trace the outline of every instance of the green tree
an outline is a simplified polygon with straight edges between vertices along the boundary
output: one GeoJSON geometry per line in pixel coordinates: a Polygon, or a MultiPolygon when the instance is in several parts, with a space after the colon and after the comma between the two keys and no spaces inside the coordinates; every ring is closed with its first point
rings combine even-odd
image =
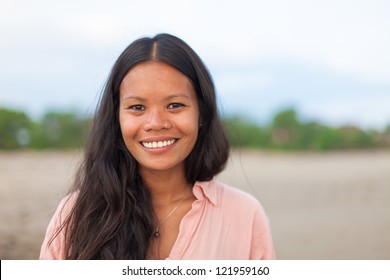
{"type": "Polygon", "coordinates": [[[279,112],[274,116],[271,126],[270,131],[272,142],[271,147],[276,148],[287,149],[291,149],[298,148],[302,142],[300,138],[301,136],[302,125],[298,120],[296,111],[293,109],[287,109],[279,112]]]}
{"type": "Polygon", "coordinates": [[[78,148],[83,146],[88,128],[88,120],[79,117],[74,113],[47,112],[43,117],[34,127],[33,140],[32,147],[39,148],[58,148],[62,149],[67,148],[78,148]]]}
{"type": "Polygon", "coordinates": [[[259,126],[258,126],[253,122],[247,119],[238,116],[234,116],[229,118],[224,119],[224,125],[231,144],[234,147],[262,147],[267,146],[268,142],[268,137],[266,131],[259,126]]]}
{"type": "Polygon", "coordinates": [[[30,135],[31,121],[25,113],[4,108],[0,108],[0,149],[15,149],[21,147],[28,146],[30,143],[30,135]]]}

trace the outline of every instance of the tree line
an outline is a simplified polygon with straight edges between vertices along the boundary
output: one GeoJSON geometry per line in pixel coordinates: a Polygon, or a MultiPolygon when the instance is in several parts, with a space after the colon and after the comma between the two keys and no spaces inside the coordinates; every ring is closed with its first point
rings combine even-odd
{"type": "MultiPolygon", "coordinates": [[[[295,109],[285,109],[275,114],[270,124],[261,126],[254,122],[239,116],[224,117],[223,121],[233,147],[246,148],[257,148],[275,150],[330,150],[384,148],[390,148],[390,124],[384,131],[366,130],[353,126],[331,127],[320,123],[300,120],[295,109]]],[[[91,121],[91,117],[84,117],[74,112],[48,112],[37,120],[33,120],[24,112],[0,107],[0,150],[27,149],[71,149],[83,147],[91,121]]]]}
{"type": "Polygon", "coordinates": [[[231,117],[224,120],[225,126],[232,145],[238,147],[247,147],[277,150],[319,150],[323,151],[330,150],[390,148],[390,124],[384,131],[370,130],[366,130],[353,126],[332,127],[313,121],[304,121],[300,120],[295,109],[285,109],[275,114],[270,124],[265,126],[260,126],[239,116],[231,117]]]}
{"type": "Polygon", "coordinates": [[[87,135],[90,119],[73,112],[47,112],[38,120],[33,120],[24,112],[4,108],[0,108],[0,149],[8,150],[24,148],[33,149],[67,149],[82,148],[84,144],[87,135]]]}

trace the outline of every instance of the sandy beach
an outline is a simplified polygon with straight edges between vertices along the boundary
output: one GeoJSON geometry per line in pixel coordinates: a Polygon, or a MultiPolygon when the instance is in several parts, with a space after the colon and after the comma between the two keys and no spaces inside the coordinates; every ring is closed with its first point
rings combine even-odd
{"type": "MultiPolygon", "coordinates": [[[[318,153],[273,153],[257,151],[234,151],[227,168],[217,179],[235,187],[243,189],[257,197],[265,209],[270,221],[278,259],[390,259],[390,151],[361,151],[318,153]]],[[[55,151],[35,152],[25,151],[23,152],[0,152],[0,259],[37,259],[47,225],[60,200],[65,194],[72,181],[75,168],[81,155],[76,152],[61,152],[55,151]]]]}

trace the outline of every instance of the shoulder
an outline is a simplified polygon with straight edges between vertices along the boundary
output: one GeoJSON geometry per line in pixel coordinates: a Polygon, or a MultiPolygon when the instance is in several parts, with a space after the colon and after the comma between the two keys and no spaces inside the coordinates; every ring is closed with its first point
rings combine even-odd
{"type": "Polygon", "coordinates": [[[75,204],[78,197],[78,191],[70,193],[63,198],[62,199],[58,205],[51,219],[49,226],[60,227],[69,215],[73,208],[75,204]]]}
{"type": "Polygon", "coordinates": [[[40,255],[39,259],[64,259],[65,257],[64,247],[65,239],[64,230],[63,226],[65,221],[71,212],[76,201],[78,196],[78,192],[73,192],[62,199],[48,225],[43,243],[41,247],[40,255]]]}
{"type": "Polygon", "coordinates": [[[228,217],[230,221],[234,221],[234,229],[239,229],[237,232],[237,236],[243,236],[243,232],[247,231],[252,236],[248,237],[250,245],[250,259],[275,259],[275,251],[274,251],[270,225],[268,217],[259,201],[252,195],[241,190],[232,187],[223,183],[217,181],[213,184],[220,195],[220,203],[221,207],[228,217]]]}
{"type": "Polygon", "coordinates": [[[221,202],[225,202],[244,203],[248,206],[258,207],[260,204],[258,200],[252,195],[240,189],[231,186],[225,183],[215,180],[210,181],[210,183],[216,191],[218,200],[221,202]]]}
{"type": "Polygon", "coordinates": [[[80,192],[76,191],[69,194],[64,197],[59,204],[53,218],[57,218],[61,223],[67,218],[73,208],[80,192]]]}
{"type": "MultiPolygon", "coordinates": [[[[240,250],[246,258],[253,259],[271,259],[275,258],[270,226],[268,218],[260,202],[252,195],[239,189],[237,189],[219,181],[214,180],[200,183],[202,189],[206,198],[210,201],[208,209],[210,210],[208,218],[212,220],[213,229],[219,226],[224,231],[223,236],[228,238],[232,244],[240,243],[240,250]]],[[[237,254],[237,248],[235,247],[235,251],[237,254]]]]}
{"type": "Polygon", "coordinates": [[[224,183],[216,180],[213,180],[205,182],[199,182],[205,194],[214,205],[226,211],[241,212],[252,213],[253,216],[256,212],[260,213],[264,213],[263,209],[259,201],[252,195],[248,193],[224,183]]]}

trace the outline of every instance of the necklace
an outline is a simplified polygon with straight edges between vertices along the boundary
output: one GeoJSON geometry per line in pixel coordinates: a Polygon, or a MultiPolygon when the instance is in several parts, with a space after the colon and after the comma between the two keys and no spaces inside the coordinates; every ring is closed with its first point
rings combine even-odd
{"type": "Polygon", "coordinates": [[[160,237],[160,233],[159,229],[163,223],[164,223],[169,219],[182,203],[188,195],[188,192],[187,194],[183,196],[183,197],[178,203],[170,212],[156,227],[156,228],[153,234],[156,238],[160,237]]]}

